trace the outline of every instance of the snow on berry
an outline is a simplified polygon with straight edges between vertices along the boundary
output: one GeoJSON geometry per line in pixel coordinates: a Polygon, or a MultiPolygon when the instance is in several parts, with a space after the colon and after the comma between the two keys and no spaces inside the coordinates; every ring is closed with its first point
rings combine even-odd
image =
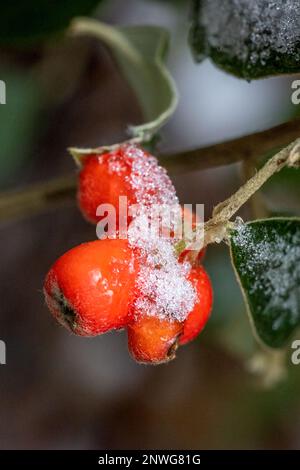
{"type": "Polygon", "coordinates": [[[166,204],[170,205],[178,203],[175,189],[165,169],[159,165],[157,159],[143,149],[133,144],[125,144],[115,151],[109,153],[108,164],[109,172],[123,176],[125,180],[133,191],[135,198],[135,203],[140,206],[150,207],[157,204],[162,205],[166,204]],[[131,171],[128,173],[128,167],[131,171]]]}
{"type": "Polygon", "coordinates": [[[299,46],[300,36],[299,26],[300,22],[300,15],[299,2],[292,0],[202,0],[201,5],[201,25],[204,27],[208,45],[219,53],[224,53],[230,57],[239,60],[247,69],[254,65],[265,66],[268,61],[275,62],[282,67],[282,56],[289,55],[296,63],[300,58],[299,46]]]}
{"type": "Polygon", "coordinates": [[[90,221],[94,223],[102,219],[96,213],[98,207],[102,204],[110,204],[116,209],[117,221],[119,212],[119,196],[126,196],[129,208],[134,205],[148,208],[154,205],[162,205],[166,204],[171,205],[178,203],[175,189],[165,169],[158,165],[157,159],[141,148],[132,144],[125,144],[120,146],[116,149],[99,155],[92,155],[85,158],[83,162],[83,166],[79,176],[78,195],[78,200],[80,208],[84,216],[90,221]]]}
{"type": "Polygon", "coordinates": [[[124,195],[128,196],[128,205],[135,210],[128,229],[128,238],[131,248],[137,248],[143,263],[136,282],[136,290],[140,293],[133,307],[136,316],[143,314],[173,321],[184,321],[188,314],[193,308],[195,301],[195,292],[191,283],[186,279],[190,266],[187,262],[179,263],[174,251],[175,238],[161,237],[161,231],[149,230],[149,225],[153,228],[153,220],[160,221],[165,220],[164,213],[170,216],[165,228],[174,232],[181,211],[175,189],[165,169],[160,166],[156,158],[138,146],[131,144],[125,144],[112,151],[99,155],[93,155],[86,160],[80,175],[79,199],[82,210],[92,219],[95,215],[97,206],[102,203],[112,203],[117,210],[118,206],[117,196],[124,195]]]}
{"type": "Polygon", "coordinates": [[[187,262],[179,263],[174,250],[174,246],[172,239],[160,237],[153,233],[149,230],[148,217],[147,213],[143,213],[134,220],[129,227],[128,236],[129,245],[140,250],[141,266],[136,282],[136,289],[139,294],[136,299],[133,305],[134,313],[136,317],[141,315],[154,316],[162,320],[177,321],[181,322],[185,320],[195,303],[196,299],[195,289],[187,278],[187,275],[192,266],[187,262]]]}

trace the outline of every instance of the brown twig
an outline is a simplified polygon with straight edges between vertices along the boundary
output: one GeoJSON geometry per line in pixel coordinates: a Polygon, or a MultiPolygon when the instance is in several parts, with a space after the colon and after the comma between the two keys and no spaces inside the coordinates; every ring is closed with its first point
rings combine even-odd
{"type": "Polygon", "coordinates": [[[264,131],[256,133],[207,147],[183,152],[172,155],[172,158],[166,158],[162,157],[161,162],[168,170],[172,174],[178,174],[191,172],[201,170],[248,160],[264,155],[276,148],[284,146],[299,137],[300,133],[300,120],[296,119],[264,131]]]}
{"type": "Polygon", "coordinates": [[[76,181],[75,174],[55,179],[44,183],[40,183],[23,190],[17,191],[5,192],[0,195],[0,222],[14,219],[18,219],[37,214],[55,207],[68,203],[68,202],[73,203],[75,199],[76,181]]]}
{"type": "MultiPolygon", "coordinates": [[[[204,148],[187,151],[171,155],[165,155],[160,157],[161,164],[166,167],[170,175],[179,174],[185,174],[193,171],[206,169],[252,159],[259,155],[263,156],[274,148],[283,146],[289,142],[296,139],[300,134],[300,120],[295,120],[265,131],[204,148]]],[[[73,174],[68,176],[37,184],[19,191],[7,192],[0,194],[0,222],[17,218],[21,218],[40,213],[71,201],[75,200],[76,182],[76,176],[73,174]]]]}

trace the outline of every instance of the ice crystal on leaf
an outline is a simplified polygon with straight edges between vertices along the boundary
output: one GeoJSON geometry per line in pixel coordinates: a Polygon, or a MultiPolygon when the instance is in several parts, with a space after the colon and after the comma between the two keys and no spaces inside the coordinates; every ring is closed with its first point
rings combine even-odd
{"type": "Polygon", "coordinates": [[[300,221],[296,219],[269,219],[245,224],[238,223],[231,236],[231,248],[234,265],[246,298],[257,332],[261,339],[270,346],[278,347],[283,345],[300,322],[300,221]]]}
{"type": "Polygon", "coordinates": [[[272,74],[290,72],[299,70],[300,50],[300,6],[298,0],[202,0],[194,22],[198,22],[198,26],[194,28],[195,34],[191,41],[196,53],[200,58],[208,54],[217,64],[238,75],[247,78],[255,78],[272,74]],[[197,41],[197,37],[201,37],[201,41],[197,41]],[[201,47],[202,51],[196,49],[201,47]],[[201,36],[198,31],[202,31],[201,36]]]}

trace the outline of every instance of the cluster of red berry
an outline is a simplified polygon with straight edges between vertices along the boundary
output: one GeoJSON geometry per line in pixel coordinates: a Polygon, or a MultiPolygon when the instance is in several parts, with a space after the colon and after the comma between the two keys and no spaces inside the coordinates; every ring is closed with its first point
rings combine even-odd
{"type": "MultiPolygon", "coordinates": [[[[149,363],[167,362],[174,357],[176,348],[194,339],[204,327],[210,314],[212,303],[212,290],[210,280],[204,269],[199,263],[199,256],[195,267],[190,265],[185,256],[177,256],[174,249],[174,240],[146,240],[142,231],[136,231],[135,222],[131,217],[127,224],[134,226],[127,239],[113,238],[98,240],[81,244],[67,252],[56,261],[46,276],[44,291],[47,305],[57,320],[75,334],[83,336],[95,336],[113,329],[127,328],[129,349],[132,355],[138,362],[149,363]]],[[[97,155],[91,155],[85,158],[79,175],[78,196],[79,205],[84,216],[95,224],[99,219],[96,215],[97,207],[101,204],[111,204],[118,210],[118,196],[127,196],[128,205],[137,204],[141,209],[137,219],[142,217],[153,204],[160,204],[164,205],[178,203],[175,190],[165,170],[159,166],[155,158],[137,146],[125,144],[113,151],[97,155]]]]}

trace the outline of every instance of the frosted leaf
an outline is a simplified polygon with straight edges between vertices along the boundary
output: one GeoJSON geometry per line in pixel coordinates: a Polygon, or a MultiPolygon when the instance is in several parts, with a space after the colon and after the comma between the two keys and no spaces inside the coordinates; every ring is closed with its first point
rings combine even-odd
{"type": "Polygon", "coordinates": [[[201,60],[205,55],[210,56],[216,64],[237,75],[246,78],[254,78],[281,73],[290,73],[299,71],[300,49],[300,10],[299,1],[293,0],[215,0],[197,0],[190,38],[195,57],[201,60]]]}
{"type": "Polygon", "coordinates": [[[178,204],[178,200],[175,189],[165,169],[159,165],[157,159],[153,156],[149,154],[145,157],[145,151],[135,145],[127,144],[122,147],[122,158],[120,158],[118,149],[114,152],[110,152],[109,156],[108,165],[109,171],[123,176],[135,191],[138,206],[144,206],[149,207],[154,204],[159,205],[167,204],[169,205],[178,204]]]}
{"type": "Polygon", "coordinates": [[[244,224],[239,222],[231,235],[231,250],[233,263],[249,308],[258,336],[270,347],[280,347],[284,345],[296,327],[300,326],[300,219],[268,219],[244,224]]]}

